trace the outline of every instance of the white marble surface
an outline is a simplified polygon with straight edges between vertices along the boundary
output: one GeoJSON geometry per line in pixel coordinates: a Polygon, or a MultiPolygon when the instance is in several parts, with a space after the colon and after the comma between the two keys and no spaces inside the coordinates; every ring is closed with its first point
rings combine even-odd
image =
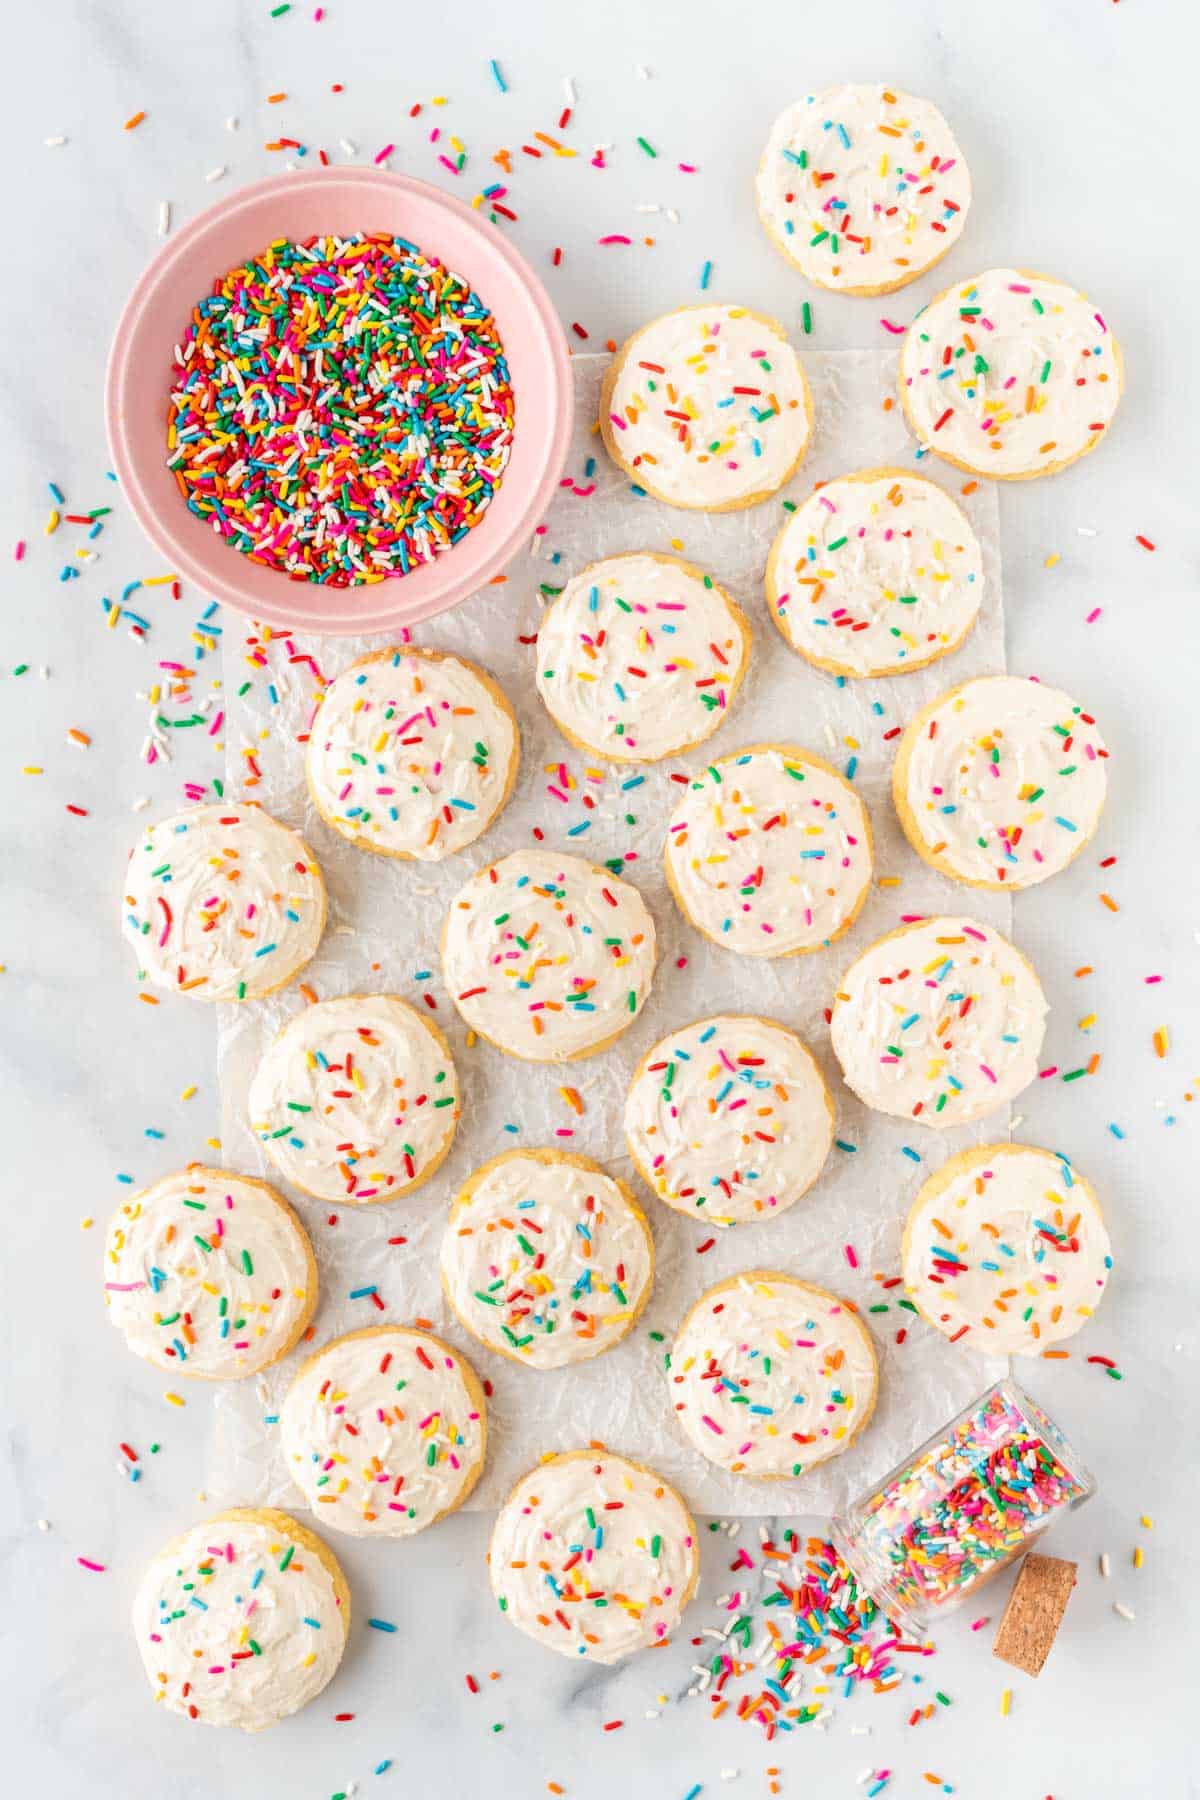
{"type": "MultiPolygon", "coordinates": [[[[363,1791],[536,1797],[556,1778],[574,1799],[680,1800],[693,1786],[763,1796],[776,1765],[784,1796],[851,1794],[866,1765],[894,1769],[888,1794],[927,1795],[927,1769],[976,1799],[1196,1794],[1183,1684],[1195,1650],[1196,1117],[1183,1098],[1197,1062],[1195,723],[1197,653],[1196,380],[1193,345],[1196,10],[1181,0],[1015,0],[987,7],[948,0],[730,9],[614,0],[596,9],[464,0],[452,11],[333,0],[318,26],[309,0],[273,21],[267,0],[183,9],[124,0],[46,0],[6,16],[7,329],[0,340],[0,535],[4,537],[1,984],[9,1205],[3,1326],[8,1411],[1,1501],[6,1792],[190,1800],[363,1791]],[[76,509],[113,500],[99,414],[105,349],[124,291],[154,247],[161,199],[181,218],[214,197],[205,174],[228,164],[227,184],[277,167],[261,144],[283,132],[339,156],[343,134],[369,156],[394,139],[395,165],[473,194],[496,146],[556,128],[566,73],[579,85],[572,144],[613,143],[605,174],[580,161],[515,159],[513,233],[595,345],[694,295],[706,259],[715,297],[748,300],[796,325],[805,290],[759,234],[748,199],[752,164],[773,112],[808,86],[885,77],[939,100],[975,170],[975,210],[949,274],[1009,259],[1071,278],[1102,302],[1126,348],[1129,390],[1109,445],[1063,478],[1001,493],[1011,663],[1066,686],[1099,714],[1114,750],[1110,807],[1095,847],[1064,877],[1018,902],[1017,937],[1041,968],[1053,1007],[1047,1054],[1065,1068],[1104,1053],[1097,1077],[1030,1093],[1023,1134],[1075,1156],[1106,1199],[1119,1263],[1088,1345],[1120,1361],[1121,1385],[1075,1358],[1031,1371],[1030,1384],[1085,1447],[1102,1491],[1052,1542],[1083,1565],[1069,1627],[1039,1683],[1006,1673],[962,1620],[945,1631],[932,1673],[956,1704],[911,1732],[912,1691],[839,1705],[831,1725],[765,1746],[748,1727],[708,1724],[705,1702],[687,1699],[690,1645],[615,1672],[581,1670],[537,1651],[495,1616],[482,1573],[486,1520],[470,1516],[395,1548],[344,1549],[360,1612],[398,1620],[394,1637],[357,1628],[339,1683],[301,1718],[261,1740],[232,1741],[154,1712],[126,1623],[143,1552],[200,1514],[207,1398],[166,1406],[161,1379],[127,1357],[102,1315],[96,1229],[119,1196],[118,1171],[142,1181],[204,1150],[216,1119],[212,1021],[205,1011],[137,1003],[114,901],[139,794],[166,811],[184,776],[217,772],[209,742],[182,742],[175,768],[139,766],[147,687],[157,658],[188,657],[197,597],[143,596],[156,623],[148,646],[103,629],[98,597],[158,568],[116,502],[100,565],[61,585],[57,571],[79,535],[42,538],[49,478],[76,509]],[[472,156],[458,181],[435,164],[423,131],[434,117],[472,156]],[[118,1468],[121,1439],[143,1451],[144,1479],[133,1487],[118,1468]],[[610,231],[657,237],[654,248],[596,249],[610,231]],[[452,103],[409,122],[408,105],[438,92],[452,103]],[[646,201],[679,208],[680,223],[633,210],[646,201]],[[1170,1057],[1154,1059],[1151,1032],[1171,1027],[1170,1057]],[[496,56],[511,90],[500,95],[486,65],[496,56]],[[93,735],[86,753],[66,742],[68,726],[93,735]],[[7,560],[15,538],[31,542],[22,568],[7,560]],[[1114,1561],[1109,1584],[1093,1573],[1100,1549],[1114,1561]]],[[[809,294],[822,346],[870,344],[937,282],[877,304],[809,294]]],[[[705,1596],[725,1587],[726,1546],[706,1544],[705,1596]]]]}

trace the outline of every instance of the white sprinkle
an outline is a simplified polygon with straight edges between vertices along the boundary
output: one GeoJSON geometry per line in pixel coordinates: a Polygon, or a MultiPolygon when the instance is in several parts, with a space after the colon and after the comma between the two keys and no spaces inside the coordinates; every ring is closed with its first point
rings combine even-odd
{"type": "Polygon", "coordinates": [[[231,116],[226,119],[225,124],[226,129],[231,132],[237,131],[239,123],[237,116],[231,116]]]}
{"type": "Polygon", "coordinates": [[[868,1726],[857,1724],[850,1727],[851,1735],[871,1735],[871,1728],[868,1726]]]}
{"type": "Polygon", "coordinates": [[[731,1781],[739,1778],[740,1770],[734,1769],[721,1769],[719,1778],[723,1781],[731,1781]]]}
{"type": "Polygon", "coordinates": [[[139,812],[146,809],[150,804],[150,800],[148,796],[139,796],[132,804],[132,810],[139,812]]]}
{"type": "Polygon", "coordinates": [[[646,1711],[644,1715],[646,1719],[651,1720],[659,1718],[662,1714],[657,1710],[650,1709],[646,1711]]]}
{"type": "Polygon", "coordinates": [[[1099,1558],[1099,1569],[1101,1577],[1107,1580],[1110,1574],[1110,1559],[1108,1553],[1102,1553],[1099,1558]]]}
{"type": "Polygon", "coordinates": [[[60,135],[46,138],[44,141],[45,147],[54,148],[65,146],[68,141],[66,136],[60,135]]]}
{"type": "Polygon", "coordinates": [[[576,103],[576,91],[573,79],[569,76],[563,77],[563,85],[564,93],[567,105],[573,107],[576,103]]]}
{"type": "Polygon", "coordinates": [[[646,80],[651,79],[652,71],[646,66],[640,64],[636,66],[636,72],[639,79],[646,80]]]}
{"type": "Polygon", "coordinates": [[[205,177],[206,183],[211,184],[221,180],[227,173],[227,166],[221,165],[209,172],[205,177]]]}
{"type": "Polygon", "coordinates": [[[654,214],[662,211],[661,205],[654,203],[640,203],[635,206],[635,211],[642,214],[654,214]]]}
{"type": "Polygon", "coordinates": [[[47,1532],[51,1530],[51,1525],[49,1520],[42,1518],[37,1521],[37,1529],[42,1532],[47,1532]]]}
{"type": "Polygon", "coordinates": [[[358,154],[356,145],[346,138],[342,137],[339,141],[339,145],[345,155],[353,157],[358,154]]]}
{"type": "Polygon", "coordinates": [[[1135,1615],[1132,1609],[1120,1603],[1113,1603],[1113,1610],[1115,1614],[1125,1620],[1131,1622],[1135,1619],[1135,1615]]]}
{"type": "Polygon", "coordinates": [[[1086,537],[1095,537],[1099,535],[1098,531],[1092,528],[1080,526],[1076,528],[1078,535],[1082,535],[1086,537]]]}
{"type": "Polygon", "coordinates": [[[665,215],[671,223],[676,224],[680,223],[680,213],[674,208],[665,208],[665,215]]]}
{"type": "Polygon", "coordinates": [[[169,233],[171,218],[170,201],[164,200],[159,203],[158,224],[158,235],[163,238],[169,233]]]}

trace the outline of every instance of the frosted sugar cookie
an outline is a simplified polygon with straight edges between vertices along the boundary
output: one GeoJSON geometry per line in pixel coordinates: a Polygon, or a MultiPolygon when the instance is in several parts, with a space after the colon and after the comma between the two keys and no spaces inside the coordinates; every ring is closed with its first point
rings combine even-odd
{"type": "Polygon", "coordinates": [[[752,1270],[718,1283],[698,1300],[683,1321],[669,1356],[668,1389],[677,1420],[702,1455],[729,1472],[760,1478],[794,1477],[844,1451],[869,1421],[876,1402],[878,1372],[872,1340],[853,1308],[836,1296],[775,1270],[752,1270]]]}
{"type": "Polygon", "coordinates": [[[1026,271],[996,268],[942,292],[917,316],[903,341],[898,390],[910,426],[922,444],[958,468],[998,479],[1023,479],[1058,471],[1098,444],[1115,413],[1124,382],[1120,351],[1103,315],[1080,293],[1060,281],[1026,271]]]}
{"type": "Polygon", "coordinates": [[[249,1088],[249,1123],[279,1172],[300,1189],[322,1200],[359,1204],[398,1198],[425,1183],[442,1163],[453,1141],[460,1112],[458,1082],[448,1045],[438,1027],[394,995],[354,995],[313,1004],[295,1016],[268,1049],[249,1088]]]}
{"type": "Polygon", "coordinates": [[[138,955],[140,971],[153,985],[210,1001],[258,999],[283,987],[314,955],[323,931],[326,907],[324,882],[319,868],[303,839],[256,806],[223,802],[197,806],[146,827],[132,850],[125,875],[123,929],[138,955]]]}
{"type": "Polygon", "coordinates": [[[281,1510],[240,1508],[226,1511],[168,1543],[147,1566],[133,1605],[133,1632],[156,1700],[168,1710],[204,1724],[260,1731],[302,1709],[326,1687],[339,1667],[348,1636],[351,1608],[349,1587],[336,1558],[318,1536],[281,1510]]]}
{"type": "Polygon", "coordinates": [[[751,506],[772,495],[792,476],[806,453],[812,427],[812,405],[802,364],[777,321],[740,307],[701,304],[663,315],[626,340],[605,376],[600,399],[600,430],[607,452],[638,486],[659,500],[684,508],[723,512],[751,506]]]}
{"type": "Polygon", "coordinates": [[[694,1593],[700,1567],[695,1523],[679,1495],[653,1471],[599,1447],[550,1455],[519,1482],[498,1514],[489,1549],[490,1581],[501,1609],[517,1628],[558,1653],[610,1665],[635,1651],[666,1642],[694,1593]]]}
{"type": "Polygon", "coordinates": [[[1066,1158],[1046,1150],[1010,1143],[974,1147],[957,1154],[924,1183],[908,1215],[901,1248],[905,1290],[927,1320],[953,1341],[996,1355],[1034,1355],[1077,1332],[1098,1306],[1113,1264],[1108,1235],[1093,1189],[1066,1158]]]}
{"type": "Polygon", "coordinates": [[[326,687],[310,729],[306,760],[307,781],[315,804],[325,822],[358,847],[399,858],[438,862],[474,842],[489,826],[510,797],[519,765],[519,731],[512,707],[503,691],[487,673],[462,657],[410,646],[379,651],[352,664],[326,687]]]}
{"type": "Polygon", "coordinates": [[[1107,752],[1094,718],[1061,691],[1027,678],[1005,675],[978,678],[951,689],[915,714],[901,737],[892,775],[893,798],[904,832],[918,855],[942,873],[973,886],[1023,888],[1049,878],[1070,863],[1093,836],[1105,802],[1107,752]]]}
{"type": "Polygon", "coordinates": [[[831,1020],[832,1044],[848,1086],[870,1107],[939,1129],[966,1123],[1004,1106],[1035,1077],[1048,1006],[1032,965],[997,930],[964,917],[933,917],[906,925],[876,941],[846,970],[834,999],[831,1020]]]}
{"type": "Polygon", "coordinates": [[[834,941],[850,927],[866,898],[872,875],[871,833],[867,812],[851,786],[820,758],[790,745],[762,744],[716,760],[686,789],[668,824],[665,854],[666,877],[680,909],[695,927],[724,947],[746,956],[775,957],[810,953],[834,941]]]}
{"type": "Polygon", "coordinates": [[[542,619],[537,644],[537,687],[562,735],[577,746],[616,762],[650,762],[689,748],[710,736],[719,727],[738,689],[749,659],[751,637],[746,618],[725,591],[697,566],[671,556],[645,552],[611,557],[593,564],[571,579],[542,619]]]}
{"type": "Polygon", "coordinates": [[[812,281],[845,294],[867,295],[890,292],[915,279],[947,253],[963,230],[972,194],[967,164],[941,112],[930,102],[887,86],[845,84],[810,95],[786,109],[776,120],[758,168],[756,190],[759,215],[770,239],[789,261],[812,281]]]}
{"type": "Polygon", "coordinates": [[[813,1186],[832,1146],[835,1110],[818,1067],[800,1038],[775,1021],[747,1015],[719,1015],[682,1027],[652,1047],[636,1070],[626,1099],[624,1123],[628,1149],[644,1181],[665,1204],[708,1225],[726,1226],[767,1218],[788,1208],[813,1186]]]}
{"type": "Polygon", "coordinates": [[[194,1164],[169,1175],[121,1205],[110,1224],[105,1245],[105,1295],[111,1319],[136,1354],[176,1376],[220,1380],[252,1375],[285,1356],[303,1336],[315,1310],[318,1292],[317,1268],[309,1239],[291,1208],[266,1182],[194,1164]]]}
{"type": "Polygon", "coordinates": [[[599,866],[555,851],[517,851],[478,871],[452,902],[442,936],[443,970],[447,988],[468,1026],[509,1054],[540,1062],[573,1060],[602,1050],[630,1024],[644,1003],[652,983],[656,952],[655,925],[638,890],[599,866]]]}
{"type": "Polygon", "coordinates": [[[280,1433],[289,1472],[324,1525],[354,1536],[403,1537],[419,1532],[461,1505],[479,1480],[486,1448],[486,1414],[483,1388],[469,1363],[430,1331],[378,1325],[335,1339],[301,1365],[281,1409],[280,1433]]]}
{"type": "Polygon", "coordinates": [[[441,1249],[441,1284],[462,1325],[488,1348],[534,1369],[557,1368],[594,1357],[621,1341],[634,1326],[649,1297],[653,1282],[654,1248],[648,1225],[626,1186],[587,1158],[551,1148],[504,1152],[474,1171],[453,1202],[441,1249]]]}
{"type": "Polygon", "coordinates": [[[983,595],[982,554],[976,535],[962,510],[934,483],[892,467],[862,471],[821,485],[793,513],[771,546],[765,581],[771,616],[789,645],[812,664],[844,677],[885,676],[920,669],[960,646],[974,625],[983,595]]]}

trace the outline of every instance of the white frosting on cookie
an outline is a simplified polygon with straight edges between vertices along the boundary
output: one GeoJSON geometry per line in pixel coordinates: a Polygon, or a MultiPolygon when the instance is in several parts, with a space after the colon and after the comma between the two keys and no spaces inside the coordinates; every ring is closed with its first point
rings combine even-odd
{"type": "Polygon", "coordinates": [[[1095,720],[1061,691],[1026,678],[1006,675],[978,678],[950,691],[918,714],[906,730],[899,753],[908,760],[897,802],[907,805],[906,830],[915,825],[921,843],[948,873],[976,882],[1022,888],[1046,879],[1066,866],[1094,833],[1105,801],[1107,752],[1095,720]]]}
{"type": "Polygon", "coordinates": [[[870,1337],[854,1311],[835,1295],[772,1271],[753,1271],[713,1288],[698,1301],[684,1321],[668,1359],[668,1391],[678,1422],[704,1456],[729,1472],[761,1477],[795,1476],[841,1452],[872,1413],[877,1387],[877,1366],[870,1337]]]}
{"type": "Polygon", "coordinates": [[[268,1049],[250,1087],[248,1107],[250,1125],[280,1172],[297,1186],[321,1199],[353,1204],[396,1198],[425,1181],[442,1159],[454,1134],[460,1110],[455,1068],[444,1041],[414,1009],[392,995],[358,996],[318,1002],[296,1015],[268,1049]]]}
{"type": "Polygon", "coordinates": [[[608,1665],[639,1649],[663,1642],[679,1621],[697,1577],[698,1555],[694,1523],[678,1495],[653,1472],[601,1449],[553,1457],[523,1477],[499,1513],[490,1545],[489,1566],[492,1590],[510,1622],[545,1646],[569,1655],[608,1665]]]}
{"type": "Polygon", "coordinates": [[[743,308],[706,304],[666,314],[642,329],[621,349],[615,381],[604,391],[607,404],[601,423],[607,447],[638,484],[673,505],[704,509],[746,505],[775,491],[792,474],[807,446],[811,428],[807,383],[799,357],[776,323],[743,308]]]}
{"type": "Polygon", "coordinates": [[[965,917],[931,917],[873,943],[845,973],[835,997],[831,1021],[831,1041],[848,1085],[871,1107],[939,1129],[966,1123],[1004,1106],[1034,1078],[1045,1028],[1046,1000],[1034,970],[1007,939],[991,927],[965,917]]]}
{"type": "Polygon", "coordinates": [[[325,890],[320,870],[301,837],[256,807],[223,802],[198,806],[146,827],[132,850],[124,880],[123,932],[134,946],[142,972],[154,985],[211,1001],[257,998],[285,984],[315,953],[324,924],[325,890]]]}
{"type": "Polygon", "coordinates": [[[1121,393],[1121,371],[1115,344],[1104,316],[1085,296],[1059,281],[1011,269],[995,269],[948,289],[918,314],[905,338],[900,361],[900,392],[912,426],[922,443],[937,453],[986,476],[1034,475],[1070,460],[1096,444],[1114,415],[1121,393]]]}
{"type": "Polygon", "coordinates": [[[447,987],[465,1022],[506,1052],[535,1061],[557,1061],[591,1053],[632,1023],[650,991],[655,964],[655,928],[639,891],[602,868],[556,851],[517,851],[480,870],[452,901],[443,936],[443,969],[447,987]]]}
{"type": "Polygon", "coordinates": [[[634,1323],[652,1277],[652,1251],[648,1228],[617,1182],[595,1164],[574,1162],[554,1152],[513,1152],[498,1158],[475,1176],[453,1205],[441,1246],[441,1274],[450,1301],[465,1326],[490,1348],[538,1369],[557,1368],[595,1356],[620,1340],[634,1323]]]}
{"type": "Polygon", "coordinates": [[[688,786],[668,824],[665,858],[672,889],[693,924],[716,942],[745,956],[773,957],[818,949],[839,934],[854,917],[870,884],[872,868],[870,830],[866,810],[849,784],[819,760],[792,746],[760,746],[718,759],[688,786]]]}
{"type": "Polygon", "coordinates": [[[567,735],[611,759],[632,762],[657,760],[707,738],[719,725],[742,676],[749,652],[748,640],[725,595],[708,576],[673,557],[636,553],[608,558],[585,569],[568,583],[543,619],[537,638],[537,684],[549,712],[567,735]]]}
{"type": "Polygon", "coordinates": [[[1109,1237],[1093,1192],[1065,1158],[1042,1149],[1006,1144],[976,1148],[954,1159],[955,1169],[948,1183],[940,1173],[924,1185],[914,1204],[905,1229],[903,1272],[906,1290],[926,1317],[947,1336],[988,1354],[1033,1355],[1074,1334],[1091,1316],[1102,1297],[1112,1265],[1109,1237]]]}
{"type": "Polygon", "coordinates": [[[883,85],[846,85],[825,89],[788,107],[776,120],[759,165],[756,187],[759,212],[771,236],[795,266],[813,281],[841,291],[884,290],[905,285],[942,256],[961,234],[972,196],[967,164],[942,114],[931,102],[883,85]]]}
{"type": "Polygon", "coordinates": [[[438,861],[465,848],[485,831],[506,799],[520,741],[512,711],[472,664],[454,656],[408,647],[357,661],[329,684],[312,721],[307,752],[308,779],[317,805],[326,822],[362,848],[425,861],[438,861]]]}
{"type": "Polygon", "coordinates": [[[655,1045],[636,1072],[625,1103],[625,1132],[631,1156],[661,1201],[707,1225],[725,1226],[767,1218],[793,1205],[815,1182],[832,1145],[833,1113],[825,1083],[802,1040],[779,1024],[751,1016],[719,1015],[683,1027],[655,1045]]]}
{"type": "Polygon", "coordinates": [[[150,1563],[141,1580],[133,1607],[134,1634],[157,1701],[168,1710],[205,1724],[259,1731],[298,1711],[320,1693],[335,1674],[345,1648],[346,1628],[332,1575],[321,1560],[270,1515],[265,1519],[220,1515],[167,1545],[150,1563]]]}
{"type": "Polygon", "coordinates": [[[775,542],[768,572],[768,592],[775,620],[791,646],[808,659],[850,676],[882,675],[920,667],[957,646],[975,622],[983,594],[981,547],[965,515],[942,489],[923,478],[887,470],[874,475],[832,480],[813,493],[792,515],[775,542]]]}
{"type": "Polygon", "coordinates": [[[174,1375],[228,1380],[252,1374],[278,1358],[297,1337],[315,1302],[315,1279],[303,1230],[290,1210],[266,1184],[223,1171],[196,1166],[170,1174],[119,1207],[108,1229],[104,1261],[106,1298],[110,1317],[135,1353],[174,1375]]]}
{"type": "Polygon", "coordinates": [[[280,1415],[281,1439],[290,1474],[324,1526],[358,1536],[403,1537],[418,1532],[461,1503],[479,1476],[487,1437],[482,1401],[473,1396],[463,1372],[469,1366],[436,1337],[421,1331],[385,1328],[354,1333],[333,1341],[301,1368],[286,1396],[280,1415]]]}

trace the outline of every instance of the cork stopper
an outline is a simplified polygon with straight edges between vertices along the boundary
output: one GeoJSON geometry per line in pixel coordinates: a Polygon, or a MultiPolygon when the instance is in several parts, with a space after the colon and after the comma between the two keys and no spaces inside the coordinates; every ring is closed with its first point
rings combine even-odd
{"type": "Polygon", "coordinates": [[[993,1644],[994,1655],[1035,1677],[1040,1673],[1055,1639],[1077,1576],[1077,1565],[1073,1562],[1033,1553],[1026,1556],[998,1627],[993,1644]]]}

